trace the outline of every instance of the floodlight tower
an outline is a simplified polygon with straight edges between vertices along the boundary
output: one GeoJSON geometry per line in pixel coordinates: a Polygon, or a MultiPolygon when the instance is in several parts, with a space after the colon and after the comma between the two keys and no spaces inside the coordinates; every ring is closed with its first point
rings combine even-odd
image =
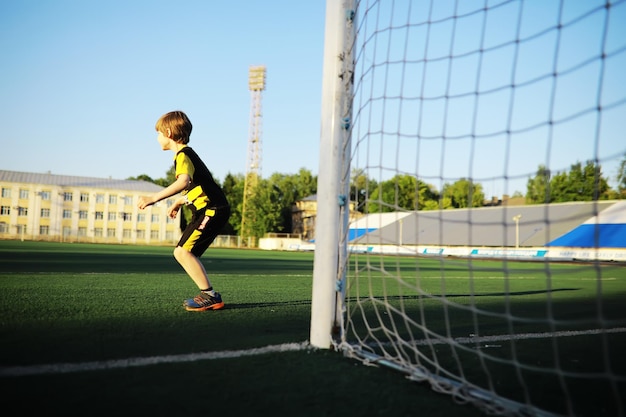
{"type": "Polygon", "coordinates": [[[262,115],[261,106],[262,92],[265,88],[266,66],[250,66],[249,71],[249,89],[251,92],[251,101],[249,135],[246,171],[243,200],[242,213],[242,219],[240,235],[243,245],[249,247],[254,247],[253,232],[256,218],[254,208],[251,202],[256,194],[258,182],[261,177],[261,139],[262,115]]]}

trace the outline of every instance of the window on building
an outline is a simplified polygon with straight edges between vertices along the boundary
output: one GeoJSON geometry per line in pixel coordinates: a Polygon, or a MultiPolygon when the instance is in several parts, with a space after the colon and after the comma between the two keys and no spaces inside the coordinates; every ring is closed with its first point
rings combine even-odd
{"type": "Polygon", "coordinates": [[[88,202],[89,200],[89,194],[87,193],[80,193],[80,202],[88,202]]]}
{"type": "Polygon", "coordinates": [[[126,222],[132,221],[132,213],[122,212],[121,215],[123,221],[126,222]]]}
{"type": "Polygon", "coordinates": [[[24,207],[17,207],[18,212],[18,216],[27,216],[28,214],[28,208],[24,207]]]}
{"type": "Polygon", "coordinates": [[[159,215],[157,214],[152,214],[151,217],[151,222],[154,223],[158,223],[159,221],[159,215]]]}
{"type": "Polygon", "coordinates": [[[151,230],[150,236],[151,238],[151,240],[158,240],[159,236],[159,231],[157,230],[151,230]]]}
{"type": "Polygon", "coordinates": [[[103,235],[103,229],[101,228],[94,228],[94,236],[97,237],[102,237],[103,235]]]}
{"type": "Polygon", "coordinates": [[[20,189],[19,192],[19,199],[28,199],[29,197],[29,190],[25,189],[20,189]]]}
{"type": "Polygon", "coordinates": [[[49,191],[41,191],[36,194],[39,195],[42,200],[49,201],[51,197],[51,192],[49,191]]]}
{"type": "Polygon", "coordinates": [[[72,217],[72,211],[69,209],[64,209],[63,212],[63,218],[66,219],[71,219],[72,217]]]}
{"type": "Polygon", "coordinates": [[[137,239],[145,239],[145,230],[138,230],[136,231],[137,235],[137,239]]]}
{"type": "Polygon", "coordinates": [[[10,213],[10,206],[0,206],[0,215],[9,215],[10,213]]]}
{"type": "Polygon", "coordinates": [[[87,235],[87,231],[86,227],[79,227],[78,230],[78,236],[81,237],[86,237],[87,235]]]}
{"type": "Polygon", "coordinates": [[[95,219],[98,220],[102,220],[104,219],[104,215],[102,211],[96,211],[95,214],[95,219]]]}
{"type": "Polygon", "coordinates": [[[49,235],[49,226],[45,225],[40,225],[39,230],[39,235],[49,235]]]}
{"type": "Polygon", "coordinates": [[[40,212],[40,217],[43,218],[49,218],[50,216],[50,209],[48,208],[42,208],[40,212]]]}
{"type": "Polygon", "coordinates": [[[83,219],[84,220],[88,218],[88,211],[86,210],[80,210],[78,214],[79,214],[79,219],[83,219]]]}
{"type": "Polygon", "coordinates": [[[110,237],[115,237],[116,235],[116,229],[114,228],[108,228],[107,231],[107,236],[110,237]]]}
{"type": "Polygon", "coordinates": [[[0,234],[2,234],[9,233],[9,226],[8,224],[4,222],[0,222],[0,234]]]}
{"type": "Polygon", "coordinates": [[[109,204],[116,204],[117,202],[117,196],[115,195],[109,195],[109,204]]]}
{"type": "Polygon", "coordinates": [[[113,212],[109,212],[108,215],[108,220],[111,221],[115,221],[117,217],[117,213],[113,212]]]}
{"type": "Polygon", "coordinates": [[[1,197],[4,198],[10,198],[11,196],[11,189],[9,188],[2,188],[1,193],[1,197]]]}
{"type": "Polygon", "coordinates": [[[137,222],[143,223],[144,221],[145,223],[145,213],[139,213],[137,216],[137,222]]]}
{"type": "Polygon", "coordinates": [[[64,192],[62,193],[63,201],[73,201],[73,193],[71,192],[64,192]]]}
{"type": "Polygon", "coordinates": [[[104,194],[96,194],[96,203],[99,204],[104,204],[105,198],[104,199],[104,194]]]}
{"type": "Polygon", "coordinates": [[[133,196],[126,196],[124,198],[123,196],[124,204],[127,205],[132,205],[133,196]]]}
{"type": "Polygon", "coordinates": [[[123,237],[126,238],[130,238],[131,236],[131,230],[129,229],[123,229],[123,237]]]}

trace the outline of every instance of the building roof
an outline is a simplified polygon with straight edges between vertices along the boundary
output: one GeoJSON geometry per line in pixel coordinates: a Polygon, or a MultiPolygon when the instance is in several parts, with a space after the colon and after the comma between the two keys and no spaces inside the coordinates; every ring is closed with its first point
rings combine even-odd
{"type": "Polygon", "coordinates": [[[86,177],[78,176],[60,175],[48,173],[33,173],[14,171],[0,170],[0,182],[26,183],[39,184],[62,187],[82,187],[96,189],[107,189],[122,190],[136,192],[156,192],[164,188],[151,182],[139,180],[126,180],[86,177]]]}

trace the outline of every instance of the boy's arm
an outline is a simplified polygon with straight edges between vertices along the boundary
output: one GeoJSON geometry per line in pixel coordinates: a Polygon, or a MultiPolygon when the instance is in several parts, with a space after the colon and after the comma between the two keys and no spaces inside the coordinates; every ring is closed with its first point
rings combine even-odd
{"type": "Polygon", "coordinates": [[[138,208],[143,209],[160,201],[167,198],[172,196],[182,191],[187,187],[190,182],[190,178],[188,174],[182,174],[177,177],[175,182],[169,185],[169,186],[150,197],[140,197],[138,203],[138,208]]]}

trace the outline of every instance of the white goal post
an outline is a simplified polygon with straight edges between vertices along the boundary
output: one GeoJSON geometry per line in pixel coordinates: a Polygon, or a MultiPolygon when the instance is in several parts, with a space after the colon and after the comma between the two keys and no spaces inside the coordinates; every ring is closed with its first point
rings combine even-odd
{"type": "Polygon", "coordinates": [[[336,350],[365,364],[388,366],[461,402],[470,403],[491,414],[518,415],[626,416],[626,359],[626,315],[620,306],[626,293],[626,202],[605,196],[626,156],[625,126],[626,114],[626,1],[424,0],[326,0],[320,146],[310,338],[312,347],[336,350]],[[594,198],[556,204],[549,199],[578,174],[592,178],[594,198]],[[528,204],[523,197],[532,192],[547,199],[543,204],[528,204]]]}
{"type": "Polygon", "coordinates": [[[351,45],[354,38],[354,1],[327,1],[324,52],[320,156],[320,165],[318,179],[314,269],[314,283],[312,297],[312,319],[310,342],[315,347],[330,348],[332,344],[332,334],[341,322],[341,307],[344,293],[341,288],[344,278],[344,270],[338,266],[346,262],[347,244],[345,233],[348,227],[349,205],[349,178],[351,103],[354,66],[351,45]]]}

